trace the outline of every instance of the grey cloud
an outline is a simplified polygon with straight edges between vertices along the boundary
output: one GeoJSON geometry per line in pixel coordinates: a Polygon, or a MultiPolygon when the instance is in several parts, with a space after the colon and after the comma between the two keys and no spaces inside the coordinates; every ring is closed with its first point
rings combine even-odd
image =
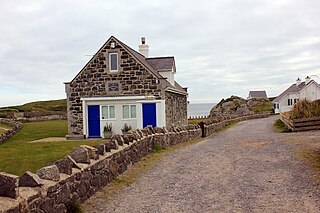
{"type": "Polygon", "coordinates": [[[189,88],[191,102],[216,102],[222,98],[233,94],[245,97],[250,89],[266,89],[269,95],[276,96],[297,78],[312,74],[320,74],[320,25],[319,1],[313,0],[300,1],[296,0],[261,1],[252,0],[184,1],[173,0],[167,1],[137,1],[133,4],[129,1],[107,1],[103,0],[89,1],[16,1],[5,1],[0,9],[1,26],[0,43],[0,92],[1,96],[0,105],[20,104],[29,100],[61,98],[65,98],[63,82],[71,80],[91,57],[86,56],[94,54],[110,35],[114,35],[133,48],[137,48],[140,36],[146,36],[150,47],[150,54],[154,56],[175,55],[178,69],[176,77],[180,84],[189,88]]]}

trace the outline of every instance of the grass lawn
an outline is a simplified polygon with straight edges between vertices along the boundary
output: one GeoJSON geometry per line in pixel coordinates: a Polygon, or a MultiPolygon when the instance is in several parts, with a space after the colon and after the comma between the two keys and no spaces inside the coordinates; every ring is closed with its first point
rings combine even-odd
{"type": "Polygon", "coordinates": [[[1,134],[7,130],[5,129],[11,129],[11,127],[3,124],[0,124],[0,134],[1,134]]]}
{"type": "Polygon", "coordinates": [[[4,143],[0,145],[0,171],[17,175],[21,175],[25,171],[29,170],[30,171],[35,172],[40,168],[47,165],[49,163],[62,158],[69,153],[72,148],[85,144],[90,145],[95,145],[105,143],[105,140],[86,140],[74,141],[52,142],[30,143],[26,143],[28,142],[49,137],[64,137],[67,133],[67,120],[57,120],[55,121],[34,122],[28,123],[23,123],[23,128],[15,135],[4,143]]]}

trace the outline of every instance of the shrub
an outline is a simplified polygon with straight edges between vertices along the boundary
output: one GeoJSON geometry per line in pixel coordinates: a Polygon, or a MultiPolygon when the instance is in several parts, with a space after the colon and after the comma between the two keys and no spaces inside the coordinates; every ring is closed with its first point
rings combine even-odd
{"type": "Polygon", "coordinates": [[[297,102],[293,107],[289,114],[289,118],[292,119],[305,118],[316,117],[320,116],[320,102],[319,100],[311,102],[305,99],[302,100],[297,102]]]}

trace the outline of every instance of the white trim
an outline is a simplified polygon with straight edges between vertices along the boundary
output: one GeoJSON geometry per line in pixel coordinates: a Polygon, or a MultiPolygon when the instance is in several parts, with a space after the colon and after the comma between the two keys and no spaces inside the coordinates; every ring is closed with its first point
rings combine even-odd
{"type": "Polygon", "coordinates": [[[88,134],[88,129],[87,120],[88,110],[86,106],[86,102],[84,99],[82,103],[83,115],[83,133],[86,137],[86,138],[88,137],[87,132],[88,134]]]}
{"type": "Polygon", "coordinates": [[[116,106],[111,104],[107,105],[99,105],[100,107],[100,120],[103,121],[112,121],[117,120],[116,117],[117,119],[116,112],[116,106]],[[102,107],[107,107],[108,114],[108,118],[103,118],[102,113],[102,107]],[[114,108],[115,117],[114,118],[110,118],[110,106],[113,106],[114,108]]]}
{"type": "Polygon", "coordinates": [[[136,120],[137,118],[137,104],[122,104],[121,108],[122,114],[122,120],[136,120]],[[124,109],[123,111],[124,106],[128,106],[129,110],[128,108],[129,112],[128,110],[129,116],[129,118],[125,118],[123,117],[124,113],[124,109]],[[134,118],[132,118],[131,110],[131,106],[135,106],[136,108],[135,113],[136,117],[134,118]]]}
{"type": "Polygon", "coordinates": [[[165,100],[140,100],[142,101],[137,101],[137,103],[160,103],[165,100]]]}
{"type": "Polygon", "coordinates": [[[118,53],[114,53],[112,52],[110,53],[109,54],[109,71],[112,72],[118,72],[119,70],[119,64],[118,53]],[[111,67],[112,67],[111,64],[111,57],[112,55],[116,55],[117,57],[116,56],[117,60],[116,62],[117,68],[118,69],[112,70],[111,67]]]}
{"type": "Polygon", "coordinates": [[[118,97],[81,97],[80,100],[85,101],[110,101],[115,100],[113,101],[122,100],[134,100],[145,99],[145,96],[120,96],[118,97]]]}

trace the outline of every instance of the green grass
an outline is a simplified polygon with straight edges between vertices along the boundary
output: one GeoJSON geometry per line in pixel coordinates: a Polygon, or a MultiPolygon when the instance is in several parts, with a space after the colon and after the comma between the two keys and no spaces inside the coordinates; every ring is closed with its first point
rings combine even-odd
{"type": "Polygon", "coordinates": [[[11,127],[7,125],[1,124],[0,125],[0,134],[4,133],[6,130],[7,129],[11,129],[11,127]]]}
{"type": "Polygon", "coordinates": [[[287,128],[287,126],[279,119],[277,119],[274,124],[274,126],[277,132],[290,132],[291,130],[287,128]]]}
{"type": "Polygon", "coordinates": [[[63,99],[59,100],[41,101],[28,103],[18,106],[13,106],[0,108],[0,112],[3,111],[9,111],[24,112],[39,111],[37,112],[54,111],[54,112],[59,111],[66,112],[67,110],[67,106],[66,99],[63,99]]]}
{"type": "Polygon", "coordinates": [[[272,112],[273,105],[272,102],[268,101],[266,102],[262,102],[254,106],[251,110],[252,111],[257,112],[255,113],[264,112],[272,112]]]}
{"type": "Polygon", "coordinates": [[[63,120],[58,120],[54,121],[36,122],[27,123],[23,123],[23,128],[15,135],[4,143],[0,145],[0,171],[1,171],[17,175],[21,175],[24,171],[28,170],[34,172],[51,162],[59,159],[70,153],[70,150],[74,147],[86,144],[89,145],[98,145],[106,141],[100,140],[86,140],[74,141],[52,142],[30,143],[26,143],[28,142],[49,137],[64,137],[67,133],[67,121],[63,120]]]}

